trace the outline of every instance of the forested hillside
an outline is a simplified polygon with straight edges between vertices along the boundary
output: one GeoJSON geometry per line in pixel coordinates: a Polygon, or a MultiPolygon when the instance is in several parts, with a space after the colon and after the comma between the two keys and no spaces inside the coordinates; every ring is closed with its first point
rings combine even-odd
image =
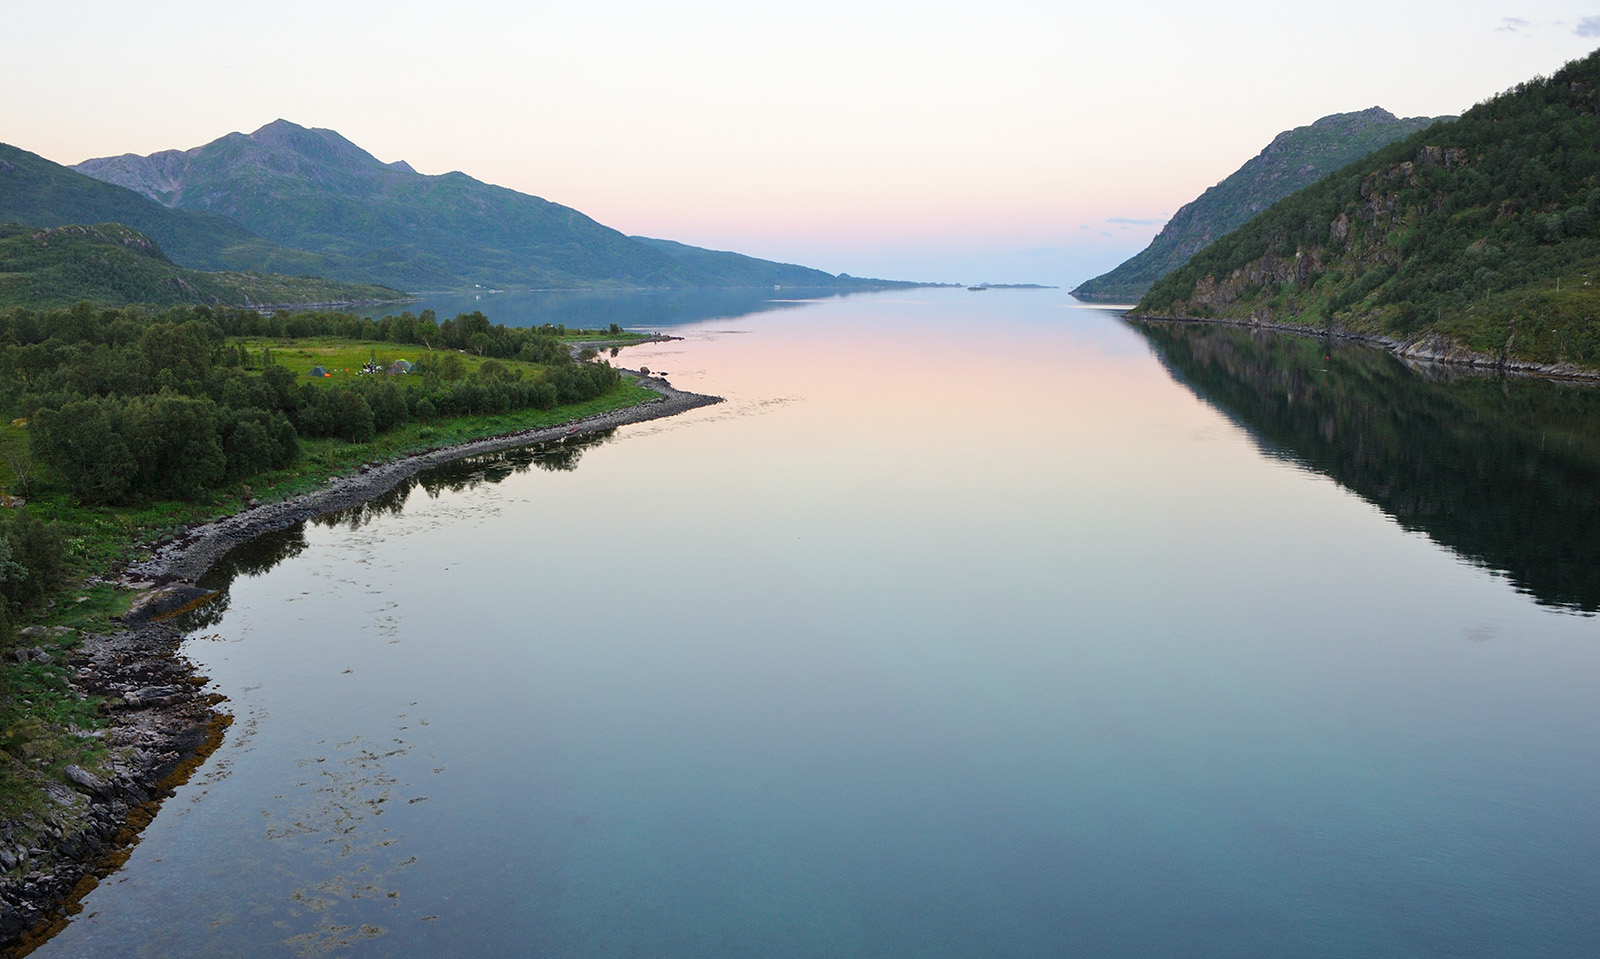
{"type": "Polygon", "coordinates": [[[0,142],[0,223],[20,223],[44,229],[79,224],[120,223],[152,238],[175,264],[195,270],[274,273],[325,277],[344,280],[364,280],[352,263],[344,258],[292,249],[258,236],[226,216],[168,208],[132,190],[87,176],[29,152],[0,142]]]}
{"type": "Polygon", "coordinates": [[[1274,202],[1389,143],[1448,118],[1398,118],[1377,106],[1367,110],[1324,117],[1309,125],[1280,133],[1267,147],[1231,175],[1179,209],[1145,250],[1106,274],[1087,281],[1071,292],[1078,298],[1106,302],[1137,302],[1155,281],[1180,266],[1219,237],[1234,230],[1274,202]]]}
{"type": "Polygon", "coordinates": [[[836,276],[817,269],[765,260],[732,252],[710,250],[668,240],[632,236],[635,241],[668,255],[695,272],[701,284],[726,289],[778,287],[813,290],[839,290],[843,291],[915,285],[910,283],[858,278],[843,274],[836,276]]]}
{"type": "Polygon", "coordinates": [[[1295,324],[1473,351],[1482,356],[1542,364],[1600,368],[1600,287],[1590,285],[1600,260],[1600,58],[1600,51],[1548,77],[1535,78],[1467,111],[1460,119],[1406,138],[1279,202],[1157,283],[1137,306],[1139,314],[1295,324]]]}
{"type": "Polygon", "coordinates": [[[0,306],[61,307],[82,301],[114,306],[137,304],[164,306],[190,304],[253,306],[316,303],[387,302],[406,299],[401,291],[364,284],[342,283],[308,277],[236,272],[203,272],[174,265],[150,238],[121,224],[72,225],[41,229],[14,223],[0,223],[0,306]]]}

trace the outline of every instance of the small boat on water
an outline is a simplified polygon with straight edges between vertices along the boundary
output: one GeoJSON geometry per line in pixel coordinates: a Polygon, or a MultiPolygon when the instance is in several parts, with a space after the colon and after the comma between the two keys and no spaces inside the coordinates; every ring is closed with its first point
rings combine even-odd
{"type": "Polygon", "coordinates": [[[985,291],[990,287],[984,286],[969,286],[967,289],[970,291],[985,291]]]}

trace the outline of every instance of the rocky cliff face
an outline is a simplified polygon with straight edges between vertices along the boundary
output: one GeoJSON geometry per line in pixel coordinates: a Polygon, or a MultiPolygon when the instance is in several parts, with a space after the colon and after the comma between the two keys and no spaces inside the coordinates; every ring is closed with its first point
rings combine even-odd
{"type": "Polygon", "coordinates": [[[146,157],[129,154],[118,157],[94,159],[77,165],[74,169],[96,179],[129,189],[167,207],[181,206],[185,168],[189,154],[177,151],[164,151],[146,157]]]}
{"type": "Polygon", "coordinates": [[[1136,302],[1158,279],[1185,263],[1218,238],[1229,233],[1278,200],[1363,157],[1375,149],[1430,126],[1440,118],[1399,118],[1377,106],[1366,110],[1323,117],[1312,124],[1281,133],[1254,158],[1192,202],[1183,205],[1146,249],[1111,272],[1086,282],[1073,291],[1073,295],[1088,300],[1136,302]]]}

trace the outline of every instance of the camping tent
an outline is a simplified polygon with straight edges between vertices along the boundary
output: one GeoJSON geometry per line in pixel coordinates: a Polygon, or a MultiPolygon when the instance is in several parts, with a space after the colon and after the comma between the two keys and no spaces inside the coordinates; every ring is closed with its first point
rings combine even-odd
{"type": "Polygon", "coordinates": [[[412,364],[408,361],[404,359],[398,359],[388,367],[388,372],[392,374],[401,373],[409,373],[412,369],[412,364]]]}
{"type": "Polygon", "coordinates": [[[320,365],[318,365],[313,367],[310,372],[310,376],[315,377],[328,377],[332,375],[320,365]]]}

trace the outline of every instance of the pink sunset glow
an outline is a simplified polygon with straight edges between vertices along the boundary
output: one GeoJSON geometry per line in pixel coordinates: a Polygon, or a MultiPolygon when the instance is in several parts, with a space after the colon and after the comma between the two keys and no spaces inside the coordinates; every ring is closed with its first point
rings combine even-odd
{"type": "Polygon", "coordinates": [[[1164,218],[1257,153],[1278,132],[1330,114],[1379,105],[1401,116],[1453,114],[1507,87],[1589,51],[1584,3],[1535,0],[1508,17],[1503,5],[1469,0],[1441,18],[1436,9],[1362,0],[1328,11],[1254,1],[1197,7],[1169,2],[1044,7],[1008,0],[978,8],[948,3],[654,5],[623,1],[562,10],[475,0],[451,6],[284,3],[263,12],[172,1],[135,7],[92,0],[79,10],[39,4],[8,12],[5,141],[66,164],[104,155],[188,148],[280,118],[336,130],[385,161],[405,159],[423,174],[455,171],[572,206],[628,234],[656,236],[860,275],[959,281],[1076,283],[1141,249],[1164,218]]]}

